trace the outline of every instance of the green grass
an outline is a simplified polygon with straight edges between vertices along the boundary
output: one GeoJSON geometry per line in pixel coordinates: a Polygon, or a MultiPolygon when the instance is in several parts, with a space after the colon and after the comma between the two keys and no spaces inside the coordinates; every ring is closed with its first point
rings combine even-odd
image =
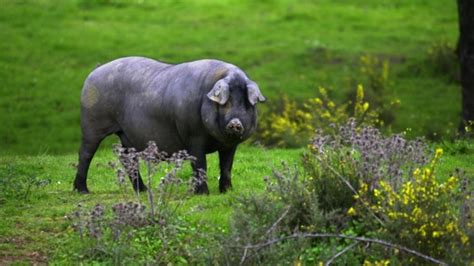
{"type": "MultiPolygon", "coordinates": [[[[136,199],[131,190],[131,185],[127,187],[129,193],[124,193],[116,182],[115,172],[107,166],[107,162],[115,160],[111,151],[102,151],[94,158],[89,175],[88,184],[92,194],[82,195],[72,191],[72,181],[75,175],[75,170],[73,166],[77,159],[75,155],[6,156],[0,158],[0,175],[4,178],[9,178],[12,182],[4,186],[0,195],[0,217],[0,264],[8,262],[9,257],[13,261],[29,260],[28,255],[36,252],[42,256],[54,257],[71,236],[71,222],[64,217],[73,211],[79,202],[88,207],[101,203],[110,206],[114,203],[136,199]],[[23,197],[24,193],[17,197],[12,197],[9,191],[19,179],[32,180],[32,176],[39,180],[47,181],[46,185],[39,187],[34,186],[28,196],[23,197]]],[[[279,167],[282,159],[291,164],[297,164],[301,150],[280,150],[276,149],[268,150],[243,146],[236,156],[233,173],[233,182],[234,190],[222,195],[218,191],[218,161],[215,155],[208,156],[209,164],[209,180],[210,196],[193,196],[185,201],[182,210],[184,215],[197,225],[201,223],[218,226],[223,228],[227,228],[227,219],[232,210],[232,198],[237,194],[263,191],[264,186],[263,177],[270,175],[273,167],[279,167]]],[[[190,166],[183,170],[184,178],[190,176],[190,166]]],[[[146,198],[144,194],[142,200],[146,202],[146,198]]],[[[34,260],[39,258],[30,258],[34,260]]]]}
{"type": "MultiPolygon", "coordinates": [[[[117,202],[136,199],[128,185],[128,193],[124,193],[116,182],[115,173],[107,166],[108,162],[114,160],[113,152],[104,150],[98,153],[92,163],[88,183],[92,193],[87,195],[80,195],[72,191],[72,183],[75,173],[73,165],[77,159],[75,155],[0,156],[0,175],[12,181],[2,188],[0,200],[0,264],[13,261],[39,261],[61,257],[74,234],[70,222],[64,217],[73,211],[79,202],[89,208],[100,202],[108,207],[117,202]],[[27,196],[12,197],[9,193],[16,180],[34,180],[48,181],[39,187],[34,186],[27,196]]],[[[263,176],[271,176],[272,170],[281,166],[281,161],[285,161],[290,165],[299,165],[299,156],[303,150],[274,149],[266,150],[260,148],[242,146],[236,156],[233,173],[234,190],[223,195],[218,192],[218,166],[217,155],[208,155],[210,196],[193,196],[185,200],[181,209],[183,215],[193,223],[214,227],[227,228],[227,222],[235,203],[234,196],[254,192],[262,192],[264,188],[263,176]]],[[[437,170],[441,178],[446,177],[457,167],[465,169],[471,176],[474,172],[472,154],[446,154],[441,160],[441,167],[437,170]]],[[[190,166],[183,170],[184,179],[190,176],[190,166]]],[[[143,194],[142,200],[146,203],[146,198],[143,194]]]]}
{"type": "Polygon", "coordinates": [[[388,0],[350,1],[346,0],[290,1],[282,0],[256,1],[214,1],[210,0],[177,2],[173,1],[77,0],[66,1],[56,0],[26,1],[2,1],[0,12],[0,122],[0,154],[16,154],[69,153],[78,150],[80,136],[79,119],[79,99],[82,82],[95,65],[123,56],[142,55],[169,62],[180,62],[203,58],[217,58],[231,62],[243,68],[260,86],[270,100],[278,98],[280,91],[298,99],[316,94],[317,86],[329,87],[340,99],[358,80],[358,58],[363,54],[392,58],[389,89],[403,101],[395,122],[395,131],[411,128],[417,135],[442,131],[456,128],[460,106],[460,85],[447,82],[444,77],[430,72],[431,65],[426,63],[428,48],[442,40],[454,45],[457,37],[456,1],[388,0]]]}

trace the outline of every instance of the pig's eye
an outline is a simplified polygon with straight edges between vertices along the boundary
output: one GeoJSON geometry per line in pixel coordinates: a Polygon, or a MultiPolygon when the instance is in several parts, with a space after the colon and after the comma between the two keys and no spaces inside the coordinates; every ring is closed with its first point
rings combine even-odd
{"type": "Polygon", "coordinates": [[[231,109],[232,104],[231,103],[230,98],[224,105],[220,105],[219,108],[219,113],[223,114],[227,114],[231,109]]]}
{"type": "Polygon", "coordinates": [[[223,108],[226,109],[230,109],[232,105],[230,99],[224,104],[223,108]]]}

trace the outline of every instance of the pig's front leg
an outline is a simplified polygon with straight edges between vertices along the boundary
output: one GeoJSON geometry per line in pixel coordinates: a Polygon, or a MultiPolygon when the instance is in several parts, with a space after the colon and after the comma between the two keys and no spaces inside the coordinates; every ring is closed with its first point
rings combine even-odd
{"type": "Polygon", "coordinates": [[[194,192],[197,194],[209,194],[207,182],[207,164],[205,151],[203,145],[199,145],[199,141],[190,147],[189,152],[191,155],[196,157],[196,160],[192,163],[194,183],[194,192]]]}
{"type": "Polygon", "coordinates": [[[235,153],[237,146],[236,146],[226,149],[219,150],[220,171],[219,188],[220,192],[223,193],[227,191],[228,189],[232,188],[231,176],[231,172],[235,153]]]}

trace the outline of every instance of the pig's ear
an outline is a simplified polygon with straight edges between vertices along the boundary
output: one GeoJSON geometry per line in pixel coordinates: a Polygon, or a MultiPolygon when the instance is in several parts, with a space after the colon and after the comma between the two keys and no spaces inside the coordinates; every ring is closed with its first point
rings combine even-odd
{"type": "Polygon", "coordinates": [[[220,105],[224,105],[227,101],[229,98],[230,93],[229,92],[229,86],[227,82],[223,79],[217,81],[212,89],[207,95],[207,97],[211,100],[220,104],[220,105]]]}
{"type": "Polygon", "coordinates": [[[266,100],[264,96],[262,95],[258,86],[255,82],[249,80],[247,83],[247,89],[248,99],[251,104],[251,105],[255,105],[258,102],[265,102],[266,100]]]}

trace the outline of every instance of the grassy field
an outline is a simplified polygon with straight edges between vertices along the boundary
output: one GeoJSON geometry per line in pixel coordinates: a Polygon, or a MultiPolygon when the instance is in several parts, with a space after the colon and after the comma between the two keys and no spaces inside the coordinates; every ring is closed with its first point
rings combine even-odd
{"type": "MultiPolygon", "coordinates": [[[[76,155],[5,156],[0,158],[0,174],[3,180],[0,196],[0,264],[7,264],[13,262],[54,262],[58,260],[65,264],[70,258],[64,258],[73,247],[71,240],[76,234],[72,231],[71,222],[65,217],[71,214],[79,203],[88,208],[100,203],[108,207],[117,202],[136,200],[127,181],[128,192],[124,193],[117,183],[114,171],[107,166],[107,162],[116,160],[111,152],[104,150],[97,155],[92,164],[88,183],[92,193],[84,196],[73,192],[71,181],[75,173],[76,155]],[[31,184],[31,190],[22,186],[26,184],[31,184]],[[15,190],[18,195],[13,197],[15,190]]],[[[233,199],[238,195],[265,190],[263,177],[271,175],[272,169],[280,167],[281,161],[285,161],[290,165],[300,166],[299,157],[303,150],[273,149],[268,150],[243,146],[237,154],[233,174],[234,191],[224,194],[218,193],[218,168],[217,155],[208,156],[210,196],[193,196],[185,200],[182,210],[184,216],[196,225],[200,224],[225,230],[228,226],[227,220],[233,208],[233,199]]],[[[474,173],[473,162],[470,154],[445,156],[438,171],[440,177],[446,177],[457,167],[465,168],[469,173],[474,173]]],[[[190,166],[183,170],[183,178],[188,178],[190,174],[190,166]]],[[[146,202],[146,196],[142,194],[141,201],[146,202]]]]}
{"type": "Polygon", "coordinates": [[[432,46],[443,43],[454,46],[458,35],[455,1],[424,1],[420,0],[380,1],[376,0],[358,1],[258,1],[159,1],[91,0],[62,1],[58,0],[22,1],[2,1],[0,15],[0,62],[0,122],[0,154],[17,154],[68,153],[77,151],[80,136],[79,121],[79,98],[83,80],[97,63],[103,63],[122,56],[135,55],[147,56],[167,62],[180,62],[203,58],[217,58],[231,62],[243,68],[260,86],[270,101],[278,98],[281,92],[297,98],[316,95],[318,85],[330,88],[341,101],[348,90],[354,88],[359,79],[359,57],[366,54],[390,60],[389,88],[401,101],[401,108],[397,111],[394,129],[400,131],[410,128],[418,135],[454,129],[458,123],[460,104],[460,89],[457,83],[449,82],[445,75],[433,72],[428,51],[432,46]]]}
{"type": "MultiPolygon", "coordinates": [[[[127,182],[128,193],[124,193],[116,181],[115,172],[107,166],[107,162],[116,160],[111,151],[103,150],[92,163],[88,185],[92,192],[88,195],[80,195],[72,191],[71,181],[75,173],[76,156],[67,155],[61,156],[8,156],[0,158],[0,174],[3,180],[9,182],[2,182],[2,191],[0,195],[0,214],[2,218],[0,222],[0,265],[14,261],[44,261],[52,259],[60,255],[62,247],[73,234],[71,224],[65,216],[71,214],[79,202],[89,208],[99,203],[109,206],[120,201],[137,200],[131,190],[131,185],[127,182]],[[32,184],[30,193],[26,188],[20,189],[18,184],[32,184]],[[14,189],[21,194],[17,197],[11,196],[14,189]],[[40,186],[33,185],[36,181],[40,181],[40,186]]],[[[235,190],[225,194],[218,193],[218,166],[217,155],[208,156],[209,164],[209,196],[194,196],[186,200],[184,209],[187,217],[196,224],[207,224],[211,226],[226,228],[228,225],[226,221],[232,210],[230,200],[238,194],[259,191],[263,191],[264,186],[263,177],[270,175],[273,167],[279,167],[282,160],[286,161],[290,164],[298,164],[298,160],[301,150],[266,150],[259,148],[243,147],[236,156],[233,182],[235,190]]],[[[189,166],[182,170],[184,178],[189,178],[191,173],[189,166]]],[[[142,194],[141,201],[146,202],[146,196],[142,194]]],[[[157,185],[156,177],[153,186],[157,185]]]]}

